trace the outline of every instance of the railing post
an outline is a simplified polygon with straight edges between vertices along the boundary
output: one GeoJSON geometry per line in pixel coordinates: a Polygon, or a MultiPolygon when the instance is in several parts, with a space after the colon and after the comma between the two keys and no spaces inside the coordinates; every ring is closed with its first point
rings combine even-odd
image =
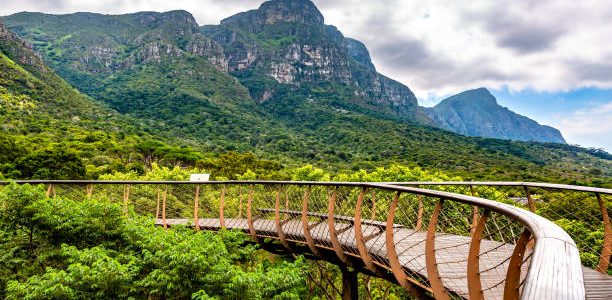
{"type": "Polygon", "coordinates": [[[254,227],[254,223],[252,213],[252,203],[254,190],[254,186],[252,185],[251,184],[248,192],[247,203],[247,220],[249,232],[253,240],[258,243],[261,244],[261,242],[257,235],[256,231],[254,227]]]}
{"type": "Polygon", "coordinates": [[[399,258],[396,251],[394,237],[394,218],[398,203],[401,192],[397,192],[390,206],[385,231],[386,244],[387,256],[391,270],[399,284],[406,289],[410,287],[405,273],[400,263],[399,258]]]}
{"type": "Polygon", "coordinates": [[[535,212],[536,208],[531,194],[528,186],[525,185],[524,187],[525,193],[527,198],[529,211],[536,213],[535,212]]]}
{"type": "Polygon", "coordinates": [[[423,213],[424,212],[423,199],[422,195],[417,195],[418,203],[417,221],[415,227],[415,231],[420,231],[422,227],[423,213]]]}
{"type": "Polygon", "coordinates": [[[610,258],[612,254],[612,227],[605,203],[599,193],[594,193],[596,195],[602,216],[604,228],[604,239],[603,244],[602,251],[600,255],[600,259],[596,270],[602,273],[607,274],[609,268],[610,262],[610,258]]]}
{"type": "Polygon", "coordinates": [[[163,193],[162,200],[162,220],[163,228],[166,229],[168,228],[167,224],[166,215],[166,207],[167,197],[168,187],[169,186],[165,185],[165,189],[163,193]]]}
{"type": "Polygon", "coordinates": [[[504,300],[519,299],[520,297],[520,281],[521,267],[523,262],[523,258],[529,242],[531,234],[528,230],[524,230],[516,244],[509,263],[506,276],[506,280],[504,290],[504,300]]]}
{"type": "Polygon", "coordinates": [[[220,198],[219,215],[220,226],[223,230],[224,229],[226,228],[225,224],[224,211],[225,202],[226,186],[224,185],[221,192],[220,198]]]}
{"type": "Polygon", "coordinates": [[[238,218],[240,219],[242,218],[243,202],[243,197],[242,186],[239,186],[239,209],[238,218]]]}
{"type": "Polygon", "coordinates": [[[156,212],[155,214],[156,218],[156,222],[159,218],[160,206],[160,200],[161,200],[159,188],[156,188],[157,203],[156,208],[156,212]]]}
{"type": "Polygon", "coordinates": [[[46,197],[48,198],[52,195],[54,199],[56,195],[55,192],[55,190],[53,184],[49,184],[48,187],[47,191],[46,192],[46,197]]]}
{"type": "Polygon", "coordinates": [[[194,200],[194,227],[196,231],[200,230],[199,218],[198,214],[199,208],[199,200],[200,186],[196,184],[194,200]]]}
{"type": "Polygon", "coordinates": [[[424,298],[423,292],[415,287],[409,280],[401,265],[395,246],[394,235],[394,219],[401,192],[398,191],[390,204],[389,212],[385,229],[385,241],[387,253],[387,257],[391,270],[399,285],[413,295],[418,299],[424,298]]]}
{"type": "Polygon", "coordinates": [[[372,190],[372,199],[371,197],[372,207],[371,216],[371,220],[375,220],[376,214],[376,190],[372,190]]]}
{"type": "Polygon", "coordinates": [[[280,215],[280,198],[283,188],[283,186],[279,186],[277,190],[275,201],[275,224],[277,233],[281,243],[287,250],[291,252],[292,248],[288,242],[287,242],[285,234],[283,230],[280,215]]]}
{"type": "Polygon", "coordinates": [[[363,234],[361,221],[362,209],[362,205],[364,196],[367,192],[367,188],[364,187],[359,194],[355,211],[355,219],[354,223],[355,235],[356,244],[358,249],[359,254],[366,268],[376,274],[377,270],[372,259],[369,254],[366,246],[363,234]]]}
{"type": "Polygon", "coordinates": [[[333,191],[328,197],[328,228],[333,249],[337,256],[340,260],[342,262],[346,265],[350,266],[350,262],[345,254],[344,254],[341,243],[340,243],[338,238],[337,233],[335,226],[335,217],[334,213],[335,209],[335,203],[337,196],[337,187],[334,187],[333,191]]]}
{"type": "Polygon", "coordinates": [[[442,282],[437,265],[435,246],[435,241],[436,231],[439,215],[443,205],[444,200],[440,199],[436,205],[430,221],[426,238],[425,251],[426,267],[429,281],[434,295],[436,299],[441,299],[448,300],[450,298],[442,282]]]}
{"type": "Polygon", "coordinates": [[[311,227],[308,220],[308,201],[310,193],[310,186],[307,186],[304,192],[302,206],[301,218],[304,235],[307,244],[311,252],[317,256],[317,257],[321,257],[321,255],[310,232],[311,227]]]}
{"type": "Polygon", "coordinates": [[[86,187],[86,195],[87,199],[91,199],[92,198],[93,190],[93,184],[88,184],[86,187]]]}
{"type": "MultiPolygon", "coordinates": [[[[478,208],[477,206],[473,206],[472,221],[472,223],[470,233],[473,235],[476,229],[477,223],[478,225],[479,215],[478,208]]],[[[477,195],[476,194],[472,185],[469,185],[470,192],[471,196],[475,197],[477,195]]]]}
{"type": "MultiPolygon", "coordinates": [[[[285,190],[284,195],[285,193],[285,211],[289,211],[289,199],[288,186],[285,190]]],[[[285,214],[284,220],[288,220],[289,218],[289,214],[285,214]]]]}
{"type": "Polygon", "coordinates": [[[129,207],[128,208],[129,201],[129,197],[131,186],[132,185],[128,184],[124,187],[123,200],[124,206],[123,211],[124,209],[124,214],[127,218],[128,215],[129,207]]]}
{"type": "Polygon", "coordinates": [[[478,220],[476,225],[473,229],[468,256],[467,269],[467,279],[468,283],[469,299],[484,299],[480,277],[480,246],[482,237],[482,233],[485,228],[486,221],[489,214],[489,210],[485,210],[483,214],[478,220]]]}

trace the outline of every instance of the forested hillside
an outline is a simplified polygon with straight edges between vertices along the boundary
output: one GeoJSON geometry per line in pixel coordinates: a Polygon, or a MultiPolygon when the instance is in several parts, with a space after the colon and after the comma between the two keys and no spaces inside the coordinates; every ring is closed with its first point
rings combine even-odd
{"type": "Polygon", "coordinates": [[[98,155],[111,152],[116,145],[128,143],[136,131],[135,127],[119,114],[96,103],[89,97],[80,93],[43,64],[39,56],[29,49],[25,43],[10,32],[0,22],[0,120],[3,125],[0,134],[0,174],[9,177],[20,178],[43,177],[85,178],[87,173],[83,161],[96,161],[98,155]]]}
{"type": "MultiPolygon", "coordinates": [[[[231,17],[216,26],[200,27],[189,13],[182,11],[162,13],[144,12],[118,16],[87,13],[63,15],[24,13],[3,17],[9,28],[30,44],[46,64],[86,96],[71,88],[38,60],[38,64],[48,72],[37,74],[26,62],[12,59],[12,48],[2,48],[6,58],[3,89],[16,97],[24,93],[15,75],[24,70],[47,85],[60,98],[49,94],[38,97],[37,109],[14,110],[3,132],[11,148],[1,171],[7,178],[58,178],[66,175],[25,170],[26,164],[15,166],[26,153],[70,149],[82,171],[70,173],[89,178],[116,171],[134,170],[142,172],[154,162],[170,166],[209,168],[214,175],[230,179],[265,164],[265,178],[287,178],[288,170],[306,164],[312,164],[332,172],[374,168],[395,163],[442,171],[468,179],[555,181],[594,184],[609,182],[612,171],[610,155],[602,151],[554,143],[520,142],[463,136],[426,125],[408,88],[377,73],[363,44],[344,37],[337,29],[324,24],[319,12],[308,1],[278,0],[257,10],[231,17]],[[229,158],[237,159],[235,173],[220,171],[229,158]],[[77,129],[57,131],[58,126],[36,125],[44,122],[60,122],[77,129]],[[282,9],[285,5],[306,5],[303,11],[282,9]],[[77,104],[62,108],[62,101],[80,99],[77,104]]],[[[36,57],[21,41],[11,35],[24,50],[36,57]]]]}

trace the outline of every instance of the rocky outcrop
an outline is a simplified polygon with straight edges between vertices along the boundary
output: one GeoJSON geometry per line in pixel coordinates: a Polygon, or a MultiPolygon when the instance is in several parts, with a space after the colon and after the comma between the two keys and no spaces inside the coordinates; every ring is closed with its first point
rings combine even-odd
{"type": "Polygon", "coordinates": [[[0,21],[0,50],[12,59],[21,64],[33,67],[40,71],[46,72],[48,70],[44,65],[40,56],[33,51],[31,45],[20,39],[12,32],[7,29],[1,19],[0,21]]]}
{"type": "Polygon", "coordinates": [[[90,13],[77,13],[57,16],[38,13],[19,13],[6,17],[11,29],[15,31],[28,40],[33,40],[37,51],[48,54],[51,64],[55,63],[55,58],[70,61],[71,66],[82,71],[98,74],[111,74],[118,70],[128,69],[141,63],[156,62],[166,59],[180,58],[189,55],[204,57],[217,69],[227,73],[227,61],[220,46],[201,34],[198,24],[190,13],[183,11],[170,11],[165,13],[147,12],[113,16],[90,13]],[[53,27],[49,32],[59,34],[40,33],[33,29],[34,25],[53,27]],[[38,20],[36,25],[31,20],[38,20]]]}
{"type": "MultiPolygon", "coordinates": [[[[280,84],[290,85],[298,88],[306,84],[325,85],[333,83],[351,90],[354,97],[345,101],[363,105],[370,109],[379,110],[413,118],[417,105],[416,98],[407,87],[378,73],[372,63],[367,49],[362,43],[344,36],[336,27],[324,24],[324,18],[313,3],[307,0],[273,0],[264,3],[257,9],[237,14],[221,21],[220,25],[202,27],[202,32],[223,46],[230,72],[244,79],[244,74],[248,73],[254,76],[268,76],[280,84]]],[[[271,86],[262,92],[259,86],[252,96],[259,102],[273,98],[275,88],[271,86]]]]}
{"type": "Polygon", "coordinates": [[[511,111],[507,108],[500,106],[494,96],[485,88],[469,90],[445,99],[433,108],[426,110],[435,125],[448,130],[465,135],[514,140],[565,143],[564,139],[557,129],[539,124],[535,121],[511,111]]]}

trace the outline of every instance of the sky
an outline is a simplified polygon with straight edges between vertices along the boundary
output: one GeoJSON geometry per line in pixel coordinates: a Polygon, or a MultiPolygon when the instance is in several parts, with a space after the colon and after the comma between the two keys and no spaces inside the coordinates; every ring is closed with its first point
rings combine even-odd
{"type": "MultiPolygon", "coordinates": [[[[486,0],[459,1],[449,0],[313,0],[324,16],[326,24],[334,25],[347,36],[362,41],[368,48],[378,71],[405,84],[413,90],[422,106],[432,106],[446,97],[471,88],[487,87],[503,106],[561,131],[568,143],[605,149],[612,153],[612,31],[612,1],[602,0],[561,1],[557,0],[516,0],[503,2],[486,0]]],[[[218,24],[220,20],[238,12],[257,8],[263,0],[25,0],[0,0],[0,16],[22,11],[37,11],[49,13],[70,13],[80,11],[117,14],[145,11],[163,11],[182,9],[192,13],[200,25],[218,24]]]]}

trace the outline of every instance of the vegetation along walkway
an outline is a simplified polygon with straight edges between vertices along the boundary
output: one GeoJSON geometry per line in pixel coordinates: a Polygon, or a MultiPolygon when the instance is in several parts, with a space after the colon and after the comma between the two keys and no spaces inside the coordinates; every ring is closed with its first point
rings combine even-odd
{"type": "Polygon", "coordinates": [[[63,181],[29,181],[47,185],[48,196],[81,197],[93,199],[100,195],[114,195],[123,202],[126,214],[134,213],[148,215],[156,219],[156,224],[167,228],[179,225],[190,226],[198,230],[238,229],[247,233],[266,250],[291,254],[302,254],[311,259],[322,259],[340,265],[343,272],[343,298],[357,298],[355,271],[377,276],[399,284],[417,298],[526,299],[609,299],[612,294],[612,277],[610,273],[611,232],[607,199],[612,194],[612,190],[582,187],[533,183],[423,182],[383,184],[378,183],[296,182],[266,181],[189,182],[63,181]],[[603,232],[600,239],[588,243],[577,233],[586,231],[603,232]],[[577,223],[584,228],[576,230],[577,223]]]}

